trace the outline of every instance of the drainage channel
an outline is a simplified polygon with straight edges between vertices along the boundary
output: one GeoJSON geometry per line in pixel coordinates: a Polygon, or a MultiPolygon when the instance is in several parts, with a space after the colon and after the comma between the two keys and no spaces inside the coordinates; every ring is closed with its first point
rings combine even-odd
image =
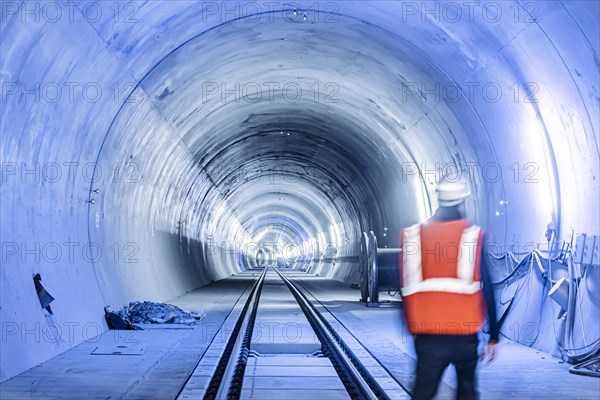
{"type": "Polygon", "coordinates": [[[345,343],[344,339],[353,337],[346,330],[318,311],[299,288],[285,274],[273,268],[265,268],[246,297],[235,306],[179,395],[179,399],[357,399],[405,399],[409,397],[402,388],[358,342],[345,343]]]}

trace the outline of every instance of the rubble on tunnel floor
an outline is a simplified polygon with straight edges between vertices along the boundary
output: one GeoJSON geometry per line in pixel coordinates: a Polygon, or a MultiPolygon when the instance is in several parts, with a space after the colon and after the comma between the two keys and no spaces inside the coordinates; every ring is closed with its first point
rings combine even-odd
{"type": "Polygon", "coordinates": [[[176,306],[170,304],[146,301],[142,302],[136,301],[130,303],[117,311],[111,311],[108,305],[105,310],[110,329],[140,329],[133,324],[183,324],[190,325],[195,324],[201,320],[204,316],[204,312],[187,312],[176,306]]]}

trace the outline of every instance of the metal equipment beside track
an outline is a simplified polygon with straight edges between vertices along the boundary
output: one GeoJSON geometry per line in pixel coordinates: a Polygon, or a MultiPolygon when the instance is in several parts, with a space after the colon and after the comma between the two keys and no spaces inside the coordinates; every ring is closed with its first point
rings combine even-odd
{"type": "Polygon", "coordinates": [[[363,232],[361,236],[360,259],[359,258],[361,279],[360,285],[361,295],[361,301],[366,303],[367,307],[377,307],[379,304],[379,291],[400,291],[400,285],[399,265],[401,250],[400,248],[378,248],[376,235],[371,231],[369,233],[363,232]]]}

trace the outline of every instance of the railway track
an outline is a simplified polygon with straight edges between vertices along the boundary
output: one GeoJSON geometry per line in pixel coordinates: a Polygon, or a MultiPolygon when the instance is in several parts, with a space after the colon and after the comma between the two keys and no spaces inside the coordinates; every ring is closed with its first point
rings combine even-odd
{"type": "Polygon", "coordinates": [[[300,399],[305,398],[313,400],[324,399],[410,399],[406,391],[370,353],[323,307],[310,301],[301,286],[296,283],[290,273],[282,272],[275,268],[268,267],[261,270],[251,288],[238,301],[181,391],[177,399],[300,399]]]}

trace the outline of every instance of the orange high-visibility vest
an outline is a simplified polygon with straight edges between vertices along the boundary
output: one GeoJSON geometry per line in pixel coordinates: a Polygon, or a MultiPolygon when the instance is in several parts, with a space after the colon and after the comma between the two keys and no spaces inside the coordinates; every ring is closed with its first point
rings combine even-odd
{"type": "Polygon", "coordinates": [[[483,231],[479,226],[470,226],[466,219],[447,221],[433,221],[423,224],[417,224],[402,230],[400,237],[402,250],[400,257],[401,292],[403,297],[405,314],[409,331],[413,334],[456,334],[461,335],[474,334],[481,329],[485,316],[485,309],[480,280],[480,260],[483,231]]]}

